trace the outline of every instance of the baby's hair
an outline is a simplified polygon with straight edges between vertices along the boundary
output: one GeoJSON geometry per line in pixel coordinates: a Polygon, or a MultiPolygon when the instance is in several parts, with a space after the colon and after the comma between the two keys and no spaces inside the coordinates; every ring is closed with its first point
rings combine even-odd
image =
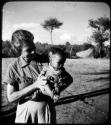
{"type": "Polygon", "coordinates": [[[29,46],[32,42],[33,44],[34,37],[32,33],[26,30],[20,29],[18,30],[16,30],[12,35],[11,43],[14,45],[16,42],[20,42],[20,43],[22,47],[29,44],[29,46]]]}
{"type": "Polygon", "coordinates": [[[56,54],[60,55],[62,63],[63,61],[63,64],[66,60],[66,54],[63,50],[58,47],[51,47],[49,50],[49,57],[51,53],[52,55],[56,54]]]}

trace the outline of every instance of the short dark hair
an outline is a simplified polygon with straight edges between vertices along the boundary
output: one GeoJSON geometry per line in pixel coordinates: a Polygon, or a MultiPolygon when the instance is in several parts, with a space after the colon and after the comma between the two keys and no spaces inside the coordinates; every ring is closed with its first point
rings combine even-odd
{"type": "Polygon", "coordinates": [[[51,51],[52,54],[56,54],[60,55],[62,63],[64,63],[66,60],[66,54],[61,48],[57,47],[51,47],[49,50],[49,54],[51,51]]]}
{"type": "Polygon", "coordinates": [[[20,29],[18,30],[17,30],[12,34],[11,43],[14,45],[17,41],[21,43],[20,44],[22,47],[26,45],[31,45],[29,44],[33,43],[34,37],[32,33],[26,30],[20,29]]]}

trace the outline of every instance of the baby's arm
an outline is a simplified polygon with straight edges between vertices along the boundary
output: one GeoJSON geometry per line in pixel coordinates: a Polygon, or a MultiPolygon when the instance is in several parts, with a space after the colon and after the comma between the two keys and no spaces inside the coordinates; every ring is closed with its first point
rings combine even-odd
{"type": "Polygon", "coordinates": [[[63,72],[62,76],[58,84],[59,88],[60,93],[61,92],[69,86],[73,81],[73,79],[71,75],[64,69],[63,72]]]}

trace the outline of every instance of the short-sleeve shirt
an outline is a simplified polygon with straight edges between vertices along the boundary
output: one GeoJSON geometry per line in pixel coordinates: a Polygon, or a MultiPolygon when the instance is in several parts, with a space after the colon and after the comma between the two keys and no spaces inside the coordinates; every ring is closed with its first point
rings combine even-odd
{"type": "Polygon", "coordinates": [[[42,64],[40,63],[38,63],[35,61],[34,60],[29,63],[29,65],[21,56],[19,57],[13,62],[9,65],[4,79],[3,82],[14,86],[16,87],[17,86],[19,87],[19,91],[20,90],[31,84],[35,81],[37,80],[38,75],[40,72],[42,68],[42,64]]]}

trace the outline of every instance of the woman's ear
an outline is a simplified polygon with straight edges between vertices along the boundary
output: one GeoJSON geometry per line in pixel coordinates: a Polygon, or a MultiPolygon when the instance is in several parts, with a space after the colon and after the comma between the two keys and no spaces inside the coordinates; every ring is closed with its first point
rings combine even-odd
{"type": "Polygon", "coordinates": [[[49,56],[49,62],[51,62],[51,56],[49,56]]]}

